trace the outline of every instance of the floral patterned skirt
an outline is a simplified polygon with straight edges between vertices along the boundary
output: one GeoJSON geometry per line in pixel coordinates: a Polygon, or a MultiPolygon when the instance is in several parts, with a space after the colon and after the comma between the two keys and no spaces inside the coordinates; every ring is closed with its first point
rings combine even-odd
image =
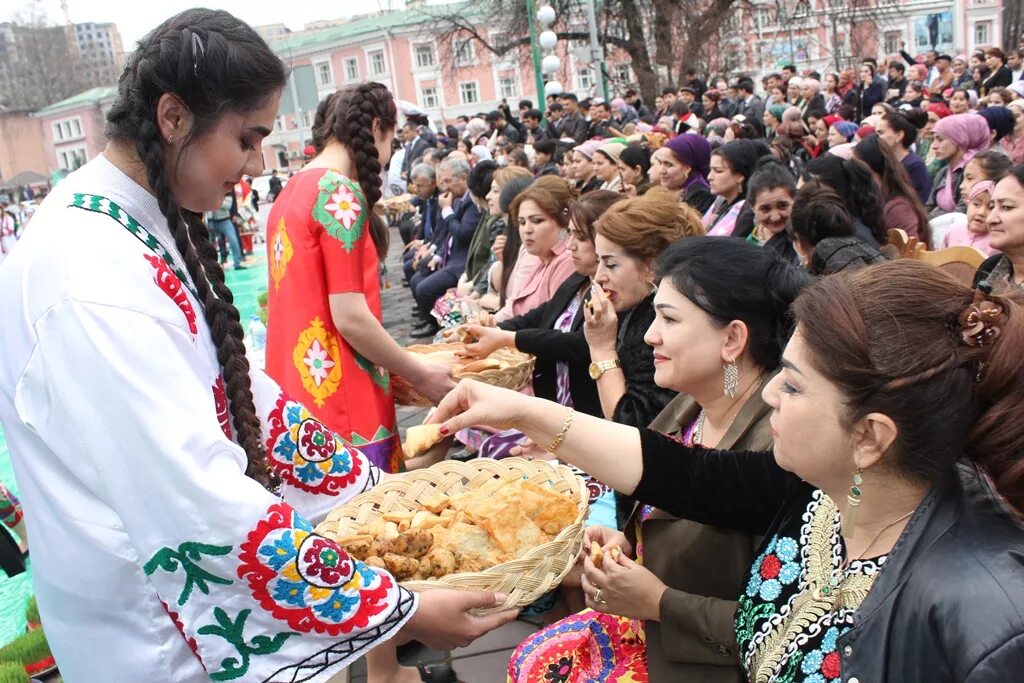
{"type": "Polygon", "coordinates": [[[22,520],[22,509],[19,501],[12,492],[0,482],[0,520],[8,527],[12,529],[22,520]]]}
{"type": "Polygon", "coordinates": [[[508,683],[647,683],[648,677],[644,624],[638,620],[600,613],[587,609],[552,624],[524,641],[515,651],[509,663],[508,683]]]}

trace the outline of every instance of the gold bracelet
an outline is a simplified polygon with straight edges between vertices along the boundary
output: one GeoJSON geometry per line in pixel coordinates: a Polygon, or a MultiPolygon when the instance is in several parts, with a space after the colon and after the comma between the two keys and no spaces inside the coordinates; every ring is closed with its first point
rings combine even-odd
{"type": "Polygon", "coordinates": [[[574,415],[574,409],[569,409],[565,416],[561,430],[554,438],[550,445],[546,448],[549,453],[553,453],[557,450],[564,440],[572,424],[574,415]]]}

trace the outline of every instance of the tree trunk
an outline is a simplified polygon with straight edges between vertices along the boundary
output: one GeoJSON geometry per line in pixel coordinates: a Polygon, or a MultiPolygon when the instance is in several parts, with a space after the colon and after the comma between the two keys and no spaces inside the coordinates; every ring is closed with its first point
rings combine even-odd
{"type": "Polygon", "coordinates": [[[651,109],[658,92],[658,77],[652,65],[643,31],[643,21],[639,8],[635,8],[635,2],[623,3],[622,14],[631,40],[623,48],[630,55],[632,62],[632,68],[636,76],[640,92],[644,101],[651,109]]]}

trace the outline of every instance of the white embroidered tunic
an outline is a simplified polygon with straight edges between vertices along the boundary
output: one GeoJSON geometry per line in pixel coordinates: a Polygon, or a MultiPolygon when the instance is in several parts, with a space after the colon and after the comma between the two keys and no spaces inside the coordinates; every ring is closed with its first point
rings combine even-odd
{"type": "Polygon", "coordinates": [[[324,681],[399,629],[416,609],[416,598],[388,574],[356,561],[312,529],[328,510],[375,484],[381,475],[360,453],[347,447],[258,369],[252,372],[253,390],[270,464],[284,481],[283,501],[244,475],[247,457],[234,441],[225,392],[209,330],[155,198],[100,156],[61,182],[41,206],[23,240],[0,268],[0,419],[6,433],[25,508],[39,608],[57,662],[66,680],[138,683],[142,681],[324,681]]]}

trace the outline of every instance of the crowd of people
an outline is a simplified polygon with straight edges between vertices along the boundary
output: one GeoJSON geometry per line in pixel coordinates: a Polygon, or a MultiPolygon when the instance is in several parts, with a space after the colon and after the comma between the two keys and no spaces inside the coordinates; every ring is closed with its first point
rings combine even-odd
{"type": "Polygon", "coordinates": [[[84,680],[326,680],[365,654],[372,683],[457,680],[449,665],[401,667],[396,645],[412,639],[441,650],[464,645],[518,616],[515,609],[478,617],[474,611],[504,604],[500,593],[441,590],[412,594],[385,569],[363,563],[313,528],[328,512],[392,474],[449,458],[558,458],[586,477],[591,503],[583,544],[604,549],[601,561],[584,552],[558,589],[573,613],[523,640],[508,663],[508,679],[517,683],[683,680],[826,683],[837,681],[1004,681],[1024,665],[1024,438],[1019,428],[1024,392],[1024,164],[1018,163],[1024,118],[1019,52],[861,64],[857,74],[781,74],[707,86],[695,73],[647,107],[632,90],[610,102],[559,95],[541,113],[529,102],[467,118],[437,134],[416,114],[402,121],[393,95],[381,83],[356,83],[323,99],[316,112],[311,156],[276,197],[269,215],[266,372],[251,367],[215,235],[235,182],[263,170],[260,144],[276,117],[287,70],[254,30],[225,12],[196,8],[161,23],[130,56],[107,118],[108,148],[54,189],[0,269],[0,414],[21,488],[40,612],[64,676],[84,680]],[[380,267],[397,232],[420,340],[463,343],[469,357],[513,347],[536,357],[530,386],[519,392],[452,379],[449,367],[404,350],[383,327],[380,267]],[[393,388],[396,375],[433,403],[443,441],[416,461],[401,461],[393,388]],[[935,251],[953,245],[977,250],[978,272],[963,280],[894,249],[897,236],[935,251]]]}

